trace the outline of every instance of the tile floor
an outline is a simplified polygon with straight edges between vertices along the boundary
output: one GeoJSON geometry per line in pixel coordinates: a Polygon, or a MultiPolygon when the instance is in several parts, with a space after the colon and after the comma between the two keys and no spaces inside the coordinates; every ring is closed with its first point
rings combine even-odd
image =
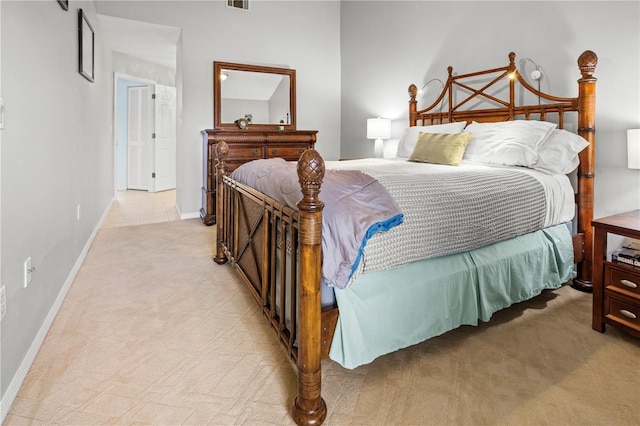
{"type": "Polygon", "coordinates": [[[171,190],[153,193],[151,192],[135,190],[123,190],[117,192],[116,199],[113,203],[109,212],[102,225],[103,228],[144,224],[171,221],[180,219],[175,206],[176,194],[176,190],[171,190]]]}

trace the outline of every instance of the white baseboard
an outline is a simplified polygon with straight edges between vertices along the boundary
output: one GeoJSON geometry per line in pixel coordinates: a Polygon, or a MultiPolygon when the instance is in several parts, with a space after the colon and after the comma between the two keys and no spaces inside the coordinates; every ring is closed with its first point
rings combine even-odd
{"type": "Polygon", "coordinates": [[[199,218],[200,216],[199,212],[193,212],[195,213],[190,213],[180,214],[180,218],[181,220],[190,219],[199,218]]]}
{"type": "Polygon", "coordinates": [[[182,213],[177,203],[176,202],[175,208],[181,220],[198,218],[201,216],[200,215],[199,211],[187,213],[182,213]]]}
{"type": "Polygon", "coordinates": [[[84,260],[95,237],[106,217],[115,198],[114,197],[108,205],[98,223],[92,232],[76,261],[57,297],[49,311],[42,325],[34,339],[30,347],[8,387],[5,393],[0,400],[0,423],[4,423],[11,407],[42,344],[69,290],[84,260]]]}

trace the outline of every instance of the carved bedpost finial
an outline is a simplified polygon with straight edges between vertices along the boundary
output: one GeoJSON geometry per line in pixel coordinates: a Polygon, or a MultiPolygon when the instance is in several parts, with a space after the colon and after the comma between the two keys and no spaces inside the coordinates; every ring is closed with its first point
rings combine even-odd
{"type": "Polygon", "coordinates": [[[580,69],[582,75],[584,79],[592,78],[594,72],[597,65],[598,59],[597,55],[593,51],[587,50],[582,53],[578,59],[578,65],[580,69]]]}
{"type": "Polygon", "coordinates": [[[516,68],[515,63],[515,56],[516,56],[515,52],[511,52],[508,54],[509,62],[510,60],[509,67],[509,72],[511,72],[515,71],[516,68]]]}
{"type": "Polygon", "coordinates": [[[447,69],[449,78],[450,77],[452,77],[453,69],[453,67],[452,66],[448,66],[447,69]]]}
{"type": "Polygon", "coordinates": [[[416,100],[417,92],[418,94],[418,89],[416,85],[415,84],[411,84],[408,89],[408,92],[410,97],[410,101],[412,102],[416,100]]]}
{"type": "Polygon", "coordinates": [[[226,158],[228,155],[229,151],[228,144],[224,141],[220,141],[216,146],[216,156],[218,160],[217,165],[218,167],[222,162],[222,164],[226,164],[226,158]]]}
{"type": "Polygon", "coordinates": [[[410,96],[409,105],[409,125],[414,127],[417,123],[416,121],[417,119],[417,103],[416,96],[417,98],[418,89],[415,84],[411,84],[408,89],[408,92],[410,96]]]}
{"type": "Polygon", "coordinates": [[[304,207],[300,206],[301,209],[313,211],[318,207],[323,207],[322,202],[318,199],[318,195],[325,172],[325,166],[324,161],[318,152],[314,149],[308,149],[300,156],[297,166],[297,171],[303,195],[303,199],[299,203],[305,203],[304,207]]]}

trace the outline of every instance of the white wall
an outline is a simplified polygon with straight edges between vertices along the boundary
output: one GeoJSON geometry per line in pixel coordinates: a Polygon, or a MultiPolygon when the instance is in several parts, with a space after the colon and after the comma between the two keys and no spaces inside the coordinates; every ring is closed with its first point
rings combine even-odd
{"type": "Polygon", "coordinates": [[[226,1],[203,1],[152,2],[148,1],[99,1],[98,9],[100,14],[182,28],[181,42],[178,48],[178,72],[182,87],[182,106],[178,105],[177,182],[176,203],[182,215],[197,214],[201,206],[202,166],[201,130],[213,127],[213,61],[222,61],[275,66],[296,69],[297,89],[297,128],[308,130],[319,130],[316,149],[327,159],[338,159],[340,150],[340,3],[332,1],[251,1],[249,12],[226,7],[226,1]]]}
{"type": "Polygon", "coordinates": [[[580,76],[576,61],[583,51],[589,49],[597,53],[600,58],[595,75],[598,79],[597,98],[595,217],[640,208],[640,171],[626,169],[626,129],[640,127],[639,85],[640,53],[640,2],[589,1],[545,2],[540,1],[488,2],[477,1],[461,2],[341,1],[341,94],[342,110],[341,153],[343,157],[373,156],[373,141],[366,140],[366,118],[381,116],[393,119],[392,137],[399,138],[408,121],[408,87],[412,82],[420,86],[433,77],[446,79],[446,70],[449,65],[461,73],[508,65],[507,52],[516,51],[516,59],[529,57],[545,69],[542,89],[558,96],[577,97],[577,80],[580,76]]]}
{"type": "Polygon", "coordinates": [[[155,83],[167,86],[175,87],[175,78],[176,70],[156,64],[118,52],[112,52],[113,62],[113,67],[114,71],[127,75],[154,81],[155,83]]]}
{"type": "Polygon", "coordinates": [[[25,375],[39,340],[44,338],[42,327],[52,316],[72,278],[87,243],[113,197],[113,172],[112,117],[113,111],[111,55],[102,36],[93,1],[71,1],[69,11],[63,11],[57,1],[2,1],[2,61],[3,95],[6,106],[6,125],[2,133],[1,177],[2,189],[1,281],[7,292],[7,315],[2,321],[1,376],[2,411],[4,415],[9,402],[5,399],[9,385],[17,386],[21,383],[20,374],[25,375]],[[95,83],[89,82],[78,73],[77,32],[78,8],[82,8],[96,31],[95,83]],[[23,288],[23,263],[28,257],[32,257],[32,266],[36,268],[28,288],[23,288]],[[81,208],[80,220],[75,219],[78,204],[81,208]]]}

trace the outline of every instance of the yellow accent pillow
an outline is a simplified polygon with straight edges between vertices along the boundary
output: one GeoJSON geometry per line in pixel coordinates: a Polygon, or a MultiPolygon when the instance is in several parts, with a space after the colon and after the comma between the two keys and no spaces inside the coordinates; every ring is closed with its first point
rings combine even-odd
{"type": "Polygon", "coordinates": [[[462,160],[466,147],[474,136],[469,133],[442,134],[438,133],[426,133],[420,132],[416,145],[409,161],[449,165],[458,166],[462,160]]]}

